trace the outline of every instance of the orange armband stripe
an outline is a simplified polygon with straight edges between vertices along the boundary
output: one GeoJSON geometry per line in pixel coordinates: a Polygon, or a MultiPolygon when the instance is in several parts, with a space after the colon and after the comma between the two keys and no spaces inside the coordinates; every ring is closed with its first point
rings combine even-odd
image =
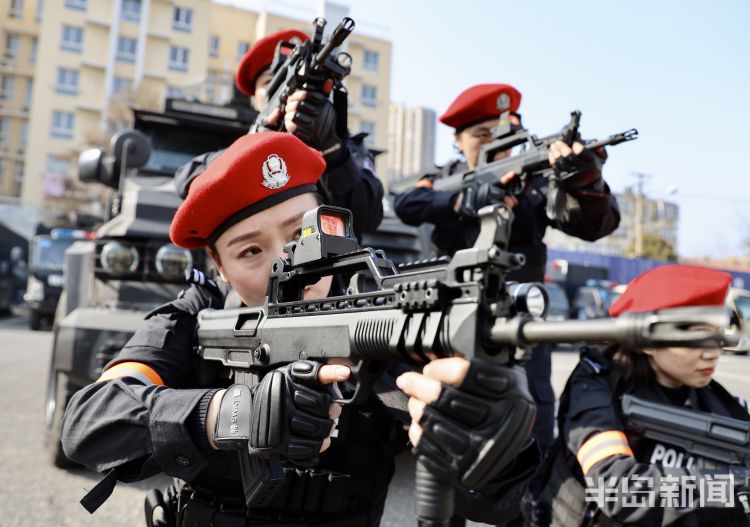
{"type": "Polygon", "coordinates": [[[134,378],[146,385],[156,385],[163,386],[164,382],[158,373],[146,364],[135,362],[122,362],[107,369],[100,377],[97,382],[126,377],[134,378]]]}
{"type": "Polygon", "coordinates": [[[415,187],[418,188],[427,188],[432,189],[433,187],[433,183],[431,180],[427,179],[421,179],[416,183],[415,187]]]}
{"type": "Polygon", "coordinates": [[[626,435],[620,431],[606,431],[594,435],[585,442],[578,451],[577,457],[583,473],[585,476],[593,466],[600,461],[609,457],[622,455],[630,457],[635,457],[629,445],[626,435]]]}

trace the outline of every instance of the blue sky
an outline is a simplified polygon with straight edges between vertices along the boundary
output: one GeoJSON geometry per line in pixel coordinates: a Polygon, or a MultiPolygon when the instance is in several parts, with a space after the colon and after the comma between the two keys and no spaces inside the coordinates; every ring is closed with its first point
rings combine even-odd
{"type": "MultiPolygon", "coordinates": [[[[433,108],[440,114],[463,89],[480,82],[503,82],[515,85],[523,94],[521,109],[526,127],[543,136],[553,132],[566,123],[570,110],[581,109],[583,137],[594,138],[636,127],[641,139],[610,149],[604,177],[616,191],[635,183],[634,172],[650,173],[645,189],[651,197],[664,197],[671,186],[679,189],[670,199],[680,204],[679,252],[685,256],[724,256],[748,252],[741,242],[750,235],[750,171],[746,162],[750,135],[750,1],[637,1],[621,2],[483,1],[473,0],[449,1],[339,0],[348,5],[360,31],[389,39],[393,46],[391,101],[433,108]]],[[[284,10],[296,17],[314,16],[316,2],[299,0],[265,4],[251,0],[228,0],[254,9],[284,10]]],[[[451,130],[438,123],[437,162],[446,161],[452,154],[451,130]]]]}

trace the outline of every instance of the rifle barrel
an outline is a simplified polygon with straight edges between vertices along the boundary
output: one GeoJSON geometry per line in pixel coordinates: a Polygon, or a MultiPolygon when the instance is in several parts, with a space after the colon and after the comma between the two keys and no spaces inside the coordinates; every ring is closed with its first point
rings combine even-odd
{"type": "Polygon", "coordinates": [[[638,130],[634,128],[624,132],[612,135],[604,139],[598,140],[585,144],[585,147],[589,149],[595,149],[604,146],[613,146],[625,142],[634,140],[638,138],[638,130]]]}
{"type": "Polygon", "coordinates": [[[335,49],[342,44],[355,28],[355,23],[351,18],[345,17],[332,32],[328,41],[325,45],[315,56],[312,64],[313,68],[317,68],[321,66],[335,49]]]}
{"type": "Polygon", "coordinates": [[[738,335],[734,332],[727,332],[724,328],[728,327],[730,318],[728,311],[723,308],[705,308],[698,310],[691,308],[675,308],[656,312],[627,313],[617,318],[610,318],[587,320],[545,321],[517,318],[509,320],[497,320],[490,330],[490,339],[497,344],[507,343],[515,345],[532,344],[544,342],[571,343],[579,342],[618,343],[629,346],[642,347],[667,347],[671,346],[698,347],[729,345],[737,341],[738,335]]]}

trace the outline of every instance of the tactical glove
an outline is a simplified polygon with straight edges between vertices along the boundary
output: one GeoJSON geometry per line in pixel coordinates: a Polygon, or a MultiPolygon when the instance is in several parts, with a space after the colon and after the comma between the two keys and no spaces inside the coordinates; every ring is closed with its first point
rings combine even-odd
{"type": "Polygon", "coordinates": [[[536,407],[528,390],[525,375],[519,368],[510,368],[480,360],[473,359],[463,382],[457,387],[444,385],[439,398],[427,406],[419,423],[423,432],[414,452],[418,459],[443,483],[462,486],[469,489],[475,489],[495,479],[513,460],[523,448],[531,434],[536,412],[536,407]]]}
{"type": "Polygon", "coordinates": [[[581,153],[577,154],[572,152],[568,155],[559,159],[554,163],[553,167],[559,181],[560,187],[567,192],[573,192],[588,187],[596,187],[602,185],[602,167],[606,159],[606,153],[602,148],[601,153],[586,149],[585,148],[581,153]]]}
{"type": "Polygon", "coordinates": [[[491,183],[484,182],[464,189],[461,204],[458,213],[460,217],[469,218],[478,218],[478,210],[485,206],[499,203],[503,203],[503,200],[506,195],[506,191],[499,182],[491,183]]]}
{"type": "Polygon", "coordinates": [[[297,361],[286,366],[267,373],[260,383],[251,388],[241,384],[229,386],[222,399],[213,438],[214,444],[222,450],[240,450],[248,447],[250,453],[272,458],[284,457],[301,466],[315,465],[324,440],[332,431],[334,423],[328,416],[331,399],[325,388],[316,378],[321,364],[311,361],[297,361]]]}
{"type": "Polygon", "coordinates": [[[325,94],[315,91],[309,91],[305,99],[300,102],[292,119],[297,126],[294,135],[310,146],[320,151],[323,155],[329,169],[339,165],[346,159],[348,151],[345,143],[338,136],[335,129],[337,116],[332,104],[325,94]]]}

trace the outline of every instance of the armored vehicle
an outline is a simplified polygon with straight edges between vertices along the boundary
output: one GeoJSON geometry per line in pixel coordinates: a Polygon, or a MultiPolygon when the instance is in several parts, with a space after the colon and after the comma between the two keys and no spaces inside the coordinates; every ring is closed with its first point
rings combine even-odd
{"type": "Polygon", "coordinates": [[[47,387],[46,420],[47,442],[53,464],[62,467],[68,465],[59,441],[59,430],[62,416],[70,396],[77,390],[98,378],[103,368],[130,338],[150,310],[173,299],[184,286],[185,270],[194,265],[202,268],[204,255],[202,251],[186,251],[170,243],[168,232],[172,218],[180,202],[175,190],[173,177],[176,169],[202,153],[224,148],[247,131],[255,116],[250,108],[209,105],[187,100],[167,99],[165,112],[157,112],[135,109],[133,128],[116,133],[112,138],[108,150],[94,149],[81,152],[77,174],[83,182],[97,182],[110,187],[109,218],[96,232],[94,240],[75,242],[65,253],[63,287],[53,327],[53,347],[47,387]]]}

